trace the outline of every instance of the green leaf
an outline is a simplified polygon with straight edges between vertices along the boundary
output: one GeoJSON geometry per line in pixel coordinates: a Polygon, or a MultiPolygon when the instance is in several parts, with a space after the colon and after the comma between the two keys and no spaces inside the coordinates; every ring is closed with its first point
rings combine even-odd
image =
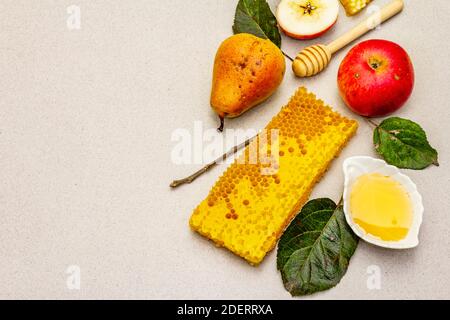
{"type": "Polygon", "coordinates": [[[234,21],[233,30],[234,34],[241,33],[249,33],[261,38],[270,40],[279,47],[281,47],[281,38],[276,19],[269,6],[265,0],[240,0],[237,6],[234,21]]]}
{"type": "Polygon", "coordinates": [[[425,168],[432,164],[438,165],[438,152],[428,143],[425,131],[416,123],[409,120],[396,117],[392,117],[383,121],[374,131],[373,139],[376,151],[385,159],[387,163],[391,164],[400,168],[415,169],[417,170],[425,168]]]}
{"type": "Polygon", "coordinates": [[[337,206],[332,200],[324,198],[309,201],[285,231],[278,244],[277,261],[277,266],[281,273],[285,288],[294,296],[305,295],[329,289],[337,285],[346,272],[350,259],[355,251],[358,243],[358,239],[346,222],[342,206],[337,206]]]}

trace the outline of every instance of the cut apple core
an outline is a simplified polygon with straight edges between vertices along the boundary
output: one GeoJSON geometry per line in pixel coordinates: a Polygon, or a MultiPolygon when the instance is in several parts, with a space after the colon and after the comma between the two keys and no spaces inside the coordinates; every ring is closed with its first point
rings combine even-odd
{"type": "Polygon", "coordinates": [[[312,39],[321,35],[331,28],[335,23],[337,19],[339,11],[339,0],[281,0],[281,1],[277,9],[277,20],[281,29],[283,30],[286,35],[298,39],[312,39]]]}
{"type": "Polygon", "coordinates": [[[312,11],[316,10],[318,8],[314,6],[309,2],[305,5],[300,5],[300,9],[301,7],[304,11],[304,14],[308,14],[311,15],[312,11]]]}

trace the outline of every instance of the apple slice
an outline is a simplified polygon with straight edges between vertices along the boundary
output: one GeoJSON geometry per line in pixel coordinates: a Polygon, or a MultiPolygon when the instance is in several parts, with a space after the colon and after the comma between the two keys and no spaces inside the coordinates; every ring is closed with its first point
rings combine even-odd
{"type": "Polygon", "coordinates": [[[319,37],[333,27],[337,20],[339,11],[339,4],[338,0],[281,0],[276,13],[278,24],[285,34],[296,39],[311,39],[319,37]]]}

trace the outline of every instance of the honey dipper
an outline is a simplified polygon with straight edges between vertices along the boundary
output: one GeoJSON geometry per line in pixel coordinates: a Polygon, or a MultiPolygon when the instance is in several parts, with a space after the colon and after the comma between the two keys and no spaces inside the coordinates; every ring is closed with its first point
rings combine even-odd
{"type": "Polygon", "coordinates": [[[389,19],[402,11],[404,4],[403,0],[394,0],[379,11],[372,15],[355,27],[334,41],[327,45],[320,44],[311,46],[304,49],[297,55],[293,63],[292,68],[296,76],[301,77],[308,77],[316,75],[325,69],[328,65],[331,59],[332,55],[352,42],[373,29],[383,22],[389,19]]]}

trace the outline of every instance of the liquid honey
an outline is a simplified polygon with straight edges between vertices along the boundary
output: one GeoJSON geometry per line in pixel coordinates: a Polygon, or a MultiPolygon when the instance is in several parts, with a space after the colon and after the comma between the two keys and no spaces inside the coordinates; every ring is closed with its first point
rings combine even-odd
{"type": "Polygon", "coordinates": [[[398,241],[403,239],[407,236],[408,232],[411,227],[413,218],[413,212],[411,200],[407,192],[401,184],[392,178],[375,173],[360,176],[356,181],[352,187],[350,197],[350,208],[353,221],[361,227],[366,232],[385,241],[398,241]]]}

